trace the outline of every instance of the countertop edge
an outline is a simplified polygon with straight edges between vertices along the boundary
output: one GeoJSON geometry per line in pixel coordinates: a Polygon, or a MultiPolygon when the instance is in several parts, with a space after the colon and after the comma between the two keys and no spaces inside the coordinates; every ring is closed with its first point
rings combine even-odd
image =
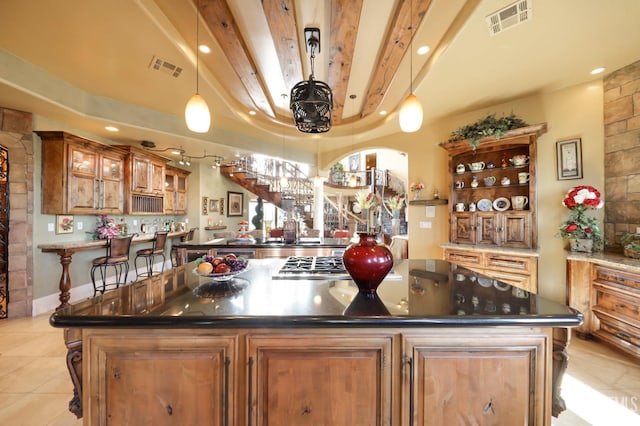
{"type": "Polygon", "coordinates": [[[530,317],[521,315],[479,318],[474,316],[437,316],[426,318],[410,318],[387,316],[348,317],[340,316],[290,316],[277,318],[268,316],[246,317],[199,317],[195,318],[183,317],[99,317],[95,316],[71,317],[58,316],[54,313],[50,318],[50,325],[57,328],[110,328],[158,328],[175,329],[218,328],[222,329],[241,328],[353,328],[385,327],[390,328],[428,328],[497,327],[574,327],[582,324],[583,316],[578,312],[568,315],[530,317]]]}

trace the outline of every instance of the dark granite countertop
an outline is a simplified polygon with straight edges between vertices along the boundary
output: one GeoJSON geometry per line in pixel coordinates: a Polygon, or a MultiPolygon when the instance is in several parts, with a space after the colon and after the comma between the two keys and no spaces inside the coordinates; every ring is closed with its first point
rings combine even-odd
{"type": "Polygon", "coordinates": [[[581,323],[583,315],[563,305],[543,298],[441,260],[404,260],[396,262],[392,272],[378,289],[379,298],[364,297],[351,280],[272,280],[285,259],[251,260],[247,271],[226,282],[216,282],[193,273],[194,264],[188,264],[182,273],[183,283],[162,302],[152,300],[139,290],[141,284],[129,285],[97,297],[76,303],[53,314],[49,322],[55,327],[195,328],[330,327],[440,327],[507,326],[573,327],[581,323]]]}

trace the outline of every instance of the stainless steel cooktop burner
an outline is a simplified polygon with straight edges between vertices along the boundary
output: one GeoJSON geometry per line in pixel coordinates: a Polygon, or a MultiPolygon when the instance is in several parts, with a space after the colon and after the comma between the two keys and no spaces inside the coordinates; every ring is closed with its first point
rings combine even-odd
{"type": "Polygon", "coordinates": [[[273,278],[278,279],[314,279],[337,278],[350,278],[344,266],[341,256],[289,256],[286,260],[284,264],[273,278]]]}

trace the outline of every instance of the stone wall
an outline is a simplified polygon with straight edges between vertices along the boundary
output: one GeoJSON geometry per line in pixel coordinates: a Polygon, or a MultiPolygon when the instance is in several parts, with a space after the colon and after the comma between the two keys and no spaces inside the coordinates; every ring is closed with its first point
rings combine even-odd
{"type": "Polygon", "coordinates": [[[640,225],[640,60],[611,74],[604,79],[605,162],[604,166],[605,186],[605,234],[608,246],[619,246],[620,237],[628,232],[635,232],[640,225]]]}
{"type": "Polygon", "coordinates": [[[33,167],[34,161],[32,127],[32,114],[8,109],[0,108],[0,144],[8,150],[9,170],[9,257],[8,292],[9,302],[7,311],[9,318],[32,316],[33,286],[33,258],[32,254],[33,228],[33,167]]]}

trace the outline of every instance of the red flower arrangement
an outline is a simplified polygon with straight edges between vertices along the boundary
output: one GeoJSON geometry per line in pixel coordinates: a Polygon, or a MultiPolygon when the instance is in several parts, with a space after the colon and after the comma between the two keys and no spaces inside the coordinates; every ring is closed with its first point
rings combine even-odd
{"type": "Polygon", "coordinates": [[[602,241],[602,234],[596,219],[586,214],[587,210],[592,209],[599,209],[603,207],[604,203],[599,192],[595,187],[586,185],[581,185],[570,189],[563,199],[562,204],[570,210],[569,219],[560,226],[559,233],[562,237],[573,240],[588,239],[592,240],[596,248],[600,248],[602,241]]]}

